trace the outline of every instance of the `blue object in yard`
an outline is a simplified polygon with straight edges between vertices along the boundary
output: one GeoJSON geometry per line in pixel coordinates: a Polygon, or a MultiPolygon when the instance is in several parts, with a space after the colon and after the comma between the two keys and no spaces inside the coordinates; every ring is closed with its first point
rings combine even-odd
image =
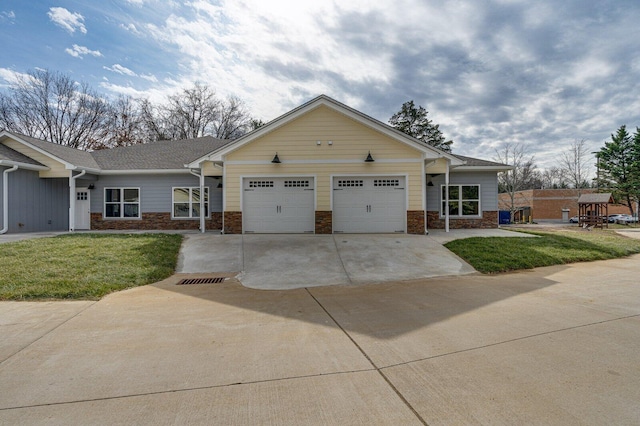
{"type": "Polygon", "coordinates": [[[509,224],[510,222],[510,213],[511,212],[502,210],[503,211],[499,211],[499,224],[509,224]]]}

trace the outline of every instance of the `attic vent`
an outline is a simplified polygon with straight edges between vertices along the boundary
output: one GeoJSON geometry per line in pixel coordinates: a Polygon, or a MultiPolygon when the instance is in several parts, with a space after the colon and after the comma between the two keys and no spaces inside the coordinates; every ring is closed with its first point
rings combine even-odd
{"type": "Polygon", "coordinates": [[[211,284],[222,283],[225,281],[225,277],[209,277],[207,278],[200,278],[184,279],[178,282],[177,285],[181,285],[202,284],[211,284]]]}

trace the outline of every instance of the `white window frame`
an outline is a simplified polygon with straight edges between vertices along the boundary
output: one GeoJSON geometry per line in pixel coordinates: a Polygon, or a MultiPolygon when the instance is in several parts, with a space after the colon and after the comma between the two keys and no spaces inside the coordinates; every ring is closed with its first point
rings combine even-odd
{"type": "MultiPolygon", "coordinates": [[[[481,188],[481,184],[449,184],[448,188],[454,187],[458,187],[458,198],[456,199],[449,198],[449,203],[453,202],[457,202],[459,206],[459,214],[457,215],[449,214],[449,217],[454,218],[482,218],[481,188]],[[478,205],[478,214],[468,215],[462,214],[462,203],[466,201],[477,201],[478,205]],[[469,187],[474,186],[478,188],[478,199],[468,199],[462,198],[463,189],[461,188],[465,186],[469,187]]],[[[446,213],[443,209],[446,207],[444,205],[446,201],[443,197],[443,192],[448,185],[441,185],[439,196],[440,200],[440,217],[444,218],[446,213]]]]}
{"type": "Polygon", "coordinates": [[[104,195],[103,202],[103,219],[115,219],[134,220],[141,219],[141,191],[140,187],[105,187],[103,195],[104,195]],[[137,190],[138,193],[137,202],[126,202],[124,199],[124,190],[137,190]],[[119,203],[120,209],[120,216],[106,216],[107,205],[114,205],[119,203]],[[106,196],[108,190],[118,190],[120,193],[120,201],[116,202],[108,202],[107,199],[107,194],[106,196]],[[125,209],[125,205],[138,205],[137,211],[138,215],[136,216],[124,216],[125,209]]]}
{"type": "MultiPolygon", "coordinates": [[[[200,216],[192,216],[193,208],[193,204],[199,205],[201,201],[193,202],[193,189],[198,190],[201,188],[198,186],[177,186],[172,188],[171,218],[175,220],[188,220],[199,219],[200,216]],[[175,216],[175,189],[189,189],[189,216],[175,216]]],[[[210,197],[211,197],[210,190],[209,186],[204,186],[204,191],[206,195],[205,204],[207,213],[204,218],[210,218],[211,214],[210,197]]],[[[186,202],[177,202],[180,204],[184,204],[186,202]]]]}

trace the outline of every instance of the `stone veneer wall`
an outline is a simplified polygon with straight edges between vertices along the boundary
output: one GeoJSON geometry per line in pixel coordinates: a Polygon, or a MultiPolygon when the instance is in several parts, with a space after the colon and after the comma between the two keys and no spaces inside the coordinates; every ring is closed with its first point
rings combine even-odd
{"type": "Polygon", "coordinates": [[[422,210],[418,210],[416,211],[407,211],[407,234],[425,234],[424,211],[422,210]]]}
{"type": "Polygon", "coordinates": [[[224,234],[242,234],[242,212],[236,211],[224,211],[224,234]]]}
{"type": "MultiPolygon", "coordinates": [[[[170,213],[142,213],[142,219],[104,219],[102,213],[91,213],[91,229],[94,230],[198,230],[200,225],[200,219],[172,219],[170,213]]],[[[222,214],[219,212],[212,212],[210,218],[205,219],[205,228],[208,230],[220,230],[222,227],[222,214]]]]}
{"type": "Polygon", "coordinates": [[[315,211],[315,234],[332,234],[332,211],[315,211]]]}
{"type": "MultiPolygon", "coordinates": [[[[483,217],[478,219],[468,219],[450,218],[450,229],[464,229],[481,228],[486,229],[498,227],[498,211],[483,211],[483,217]]],[[[427,211],[428,228],[437,229],[445,229],[445,219],[439,217],[439,212],[435,211],[427,211]]]]}

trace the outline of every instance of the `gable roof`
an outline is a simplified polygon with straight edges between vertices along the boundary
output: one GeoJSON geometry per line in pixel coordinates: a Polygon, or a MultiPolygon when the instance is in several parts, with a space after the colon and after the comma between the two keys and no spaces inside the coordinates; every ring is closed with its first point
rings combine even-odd
{"type": "Polygon", "coordinates": [[[469,170],[504,171],[510,170],[514,167],[508,165],[496,162],[464,156],[456,154],[451,154],[465,162],[465,164],[461,166],[456,167],[456,171],[469,170]]]}
{"type": "Polygon", "coordinates": [[[587,194],[583,194],[579,197],[578,204],[604,204],[613,203],[612,193],[589,193],[587,194]]]}
{"type": "Polygon", "coordinates": [[[200,138],[172,141],[160,141],[123,147],[114,148],[97,151],[91,153],[98,166],[103,170],[185,170],[185,165],[208,153],[214,151],[232,141],[218,139],[211,136],[206,136],[200,138]]]}
{"type": "Polygon", "coordinates": [[[196,167],[201,161],[223,161],[223,157],[230,152],[234,151],[258,138],[279,128],[305,114],[321,106],[325,106],[350,118],[359,123],[386,135],[400,142],[411,146],[423,152],[427,158],[448,158],[455,165],[461,165],[465,163],[455,156],[426,144],[386,124],[335,100],[325,95],[321,95],[280,116],[261,127],[239,138],[218,150],[202,157],[191,163],[190,167],[196,167]]]}
{"type": "Polygon", "coordinates": [[[49,142],[13,132],[3,131],[0,136],[10,136],[14,139],[35,150],[59,162],[64,164],[67,168],[72,169],[77,167],[85,169],[96,170],[99,168],[97,164],[89,152],[49,142]]]}
{"type": "Polygon", "coordinates": [[[35,160],[21,153],[10,148],[3,144],[0,144],[0,165],[5,163],[9,164],[18,163],[27,165],[46,167],[42,164],[35,160]]]}

